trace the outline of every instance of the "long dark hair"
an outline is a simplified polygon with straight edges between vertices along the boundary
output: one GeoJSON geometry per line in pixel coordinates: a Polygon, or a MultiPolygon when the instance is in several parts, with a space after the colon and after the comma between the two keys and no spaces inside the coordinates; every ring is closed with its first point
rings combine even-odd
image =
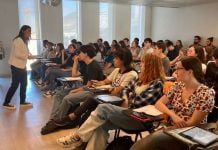
{"type": "Polygon", "coordinates": [[[13,39],[19,38],[20,37],[24,42],[24,43],[28,44],[27,43],[29,39],[25,39],[24,37],[24,33],[27,29],[31,29],[31,27],[27,25],[23,25],[20,29],[19,34],[13,39]]]}
{"type": "Polygon", "coordinates": [[[192,56],[187,56],[181,59],[182,66],[186,69],[184,70],[192,70],[193,72],[193,74],[197,81],[201,83],[204,83],[204,73],[203,73],[201,61],[196,57],[192,56]]]}

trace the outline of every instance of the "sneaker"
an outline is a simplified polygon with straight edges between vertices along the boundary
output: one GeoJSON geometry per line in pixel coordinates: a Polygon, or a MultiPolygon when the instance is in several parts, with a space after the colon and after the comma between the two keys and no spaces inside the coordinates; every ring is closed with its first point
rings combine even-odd
{"type": "Polygon", "coordinates": [[[64,117],[60,119],[54,119],[55,124],[59,126],[64,126],[68,125],[72,123],[72,120],[68,117],[70,116],[65,116],[67,117],[64,117]]]}
{"type": "Polygon", "coordinates": [[[17,108],[13,105],[8,103],[9,104],[3,104],[3,108],[4,107],[8,109],[13,110],[17,108]]]}
{"type": "Polygon", "coordinates": [[[81,139],[76,139],[74,135],[75,134],[70,134],[72,135],[65,136],[58,139],[57,138],[57,142],[56,140],[57,144],[64,148],[68,148],[71,147],[75,148],[81,146],[83,143],[81,139]]]}
{"type": "Polygon", "coordinates": [[[33,104],[29,102],[23,102],[25,103],[21,103],[20,106],[24,106],[33,107],[33,104]]]}
{"type": "Polygon", "coordinates": [[[60,128],[53,122],[55,121],[51,120],[41,129],[41,134],[44,135],[51,133],[58,130],[60,128]]]}

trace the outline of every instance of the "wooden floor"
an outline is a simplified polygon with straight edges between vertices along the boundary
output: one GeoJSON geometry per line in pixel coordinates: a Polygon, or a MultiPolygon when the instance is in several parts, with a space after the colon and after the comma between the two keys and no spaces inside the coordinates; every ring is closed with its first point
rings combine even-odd
{"type": "MultiPolygon", "coordinates": [[[[68,135],[73,129],[66,130],[62,130],[57,132],[46,135],[41,135],[40,133],[41,127],[45,125],[48,120],[51,110],[53,103],[53,98],[45,98],[42,93],[36,85],[30,80],[28,80],[27,95],[27,101],[33,103],[33,108],[20,108],[19,105],[20,98],[19,97],[19,88],[12,99],[11,103],[16,105],[16,110],[9,110],[2,107],[3,102],[7,91],[9,87],[11,82],[10,78],[0,78],[0,150],[64,150],[69,150],[65,148],[62,148],[56,144],[56,139],[62,136],[68,135]]],[[[110,131],[110,135],[109,142],[113,140],[114,134],[114,130],[110,131]]],[[[147,132],[143,132],[143,136],[149,135],[147,132]]],[[[121,131],[121,136],[126,134],[121,131]]],[[[131,135],[133,139],[135,135],[131,135]]]]}
{"type": "Polygon", "coordinates": [[[9,110],[2,107],[3,102],[7,91],[10,85],[10,78],[0,78],[0,104],[1,102],[0,109],[0,150],[62,150],[62,148],[56,144],[56,139],[61,136],[66,135],[71,131],[69,130],[65,130],[42,136],[40,133],[41,127],[45,124],[49,117],[53,101],[52,98],[47,98],[43,97],[41,92],[37,86],[31,81],[28,81],[27,100],[33,103],[33,108],[19,108],[19,91],[18,89],[12,100],[12,104],[15,104],[17,108],[16,110],[9,110]]]}

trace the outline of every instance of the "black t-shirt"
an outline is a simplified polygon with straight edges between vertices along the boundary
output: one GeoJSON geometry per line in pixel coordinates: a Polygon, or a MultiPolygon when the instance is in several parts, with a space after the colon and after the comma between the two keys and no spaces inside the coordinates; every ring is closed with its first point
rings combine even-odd
{"type": "Polygon", "coordinates": [[[174,50],[168,51],[167,56],[171,62],[173,60],[179,55],[179,49],[175,47],[174,50]]]}
{"type": "MultiPolygon", "coordinates": [[[[57,64],[62,64],[62,53],[60,56],[56,56],[56,57],[51,59],[51,61],[57,64]]],[[[67,57],[66,53],[65,52],[64,55],[64,61],[67,57]]]]}
{"type": "Polygon", "coordinates": [[[96,60],[94,60],[89,64],[87,65],[85,74],[83,75],[82,71],[81,73],[83,76],[84,83],[85,85],[88,81],[93,80],[103,80],[104,78],[103,72],[100,66],[96,60]]]}
{"type": "Polygon", "coordinates": [[[218,91],[218,68],[214,62],[210,62],[207,66],[205,77],[207,84],[209,87],[213,87],[217,93],[218,91]]]}
{"type": "Polygon", "coordinates": [[[65,68],[72,67],[73,63],[73,59],[72,59],[75,55],[75,53],[71,53],[73,54],[69,54],[71,55],[69,56],[68,57],[65,64],[61,65],[61,68],[65,68]]]}

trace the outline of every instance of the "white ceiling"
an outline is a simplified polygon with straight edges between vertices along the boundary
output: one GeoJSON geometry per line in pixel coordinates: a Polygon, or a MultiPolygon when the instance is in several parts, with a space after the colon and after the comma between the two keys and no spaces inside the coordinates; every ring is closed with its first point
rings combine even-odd
{"type": "Polygon", "coordinates": [[[218,0],[81,0],[79,1],[90,2],[107,2],[123,4],[139,4],[151,6],[166,7],[183,7],[195,5],[211,3],[216,2],[218,2],[218,0]]]}

